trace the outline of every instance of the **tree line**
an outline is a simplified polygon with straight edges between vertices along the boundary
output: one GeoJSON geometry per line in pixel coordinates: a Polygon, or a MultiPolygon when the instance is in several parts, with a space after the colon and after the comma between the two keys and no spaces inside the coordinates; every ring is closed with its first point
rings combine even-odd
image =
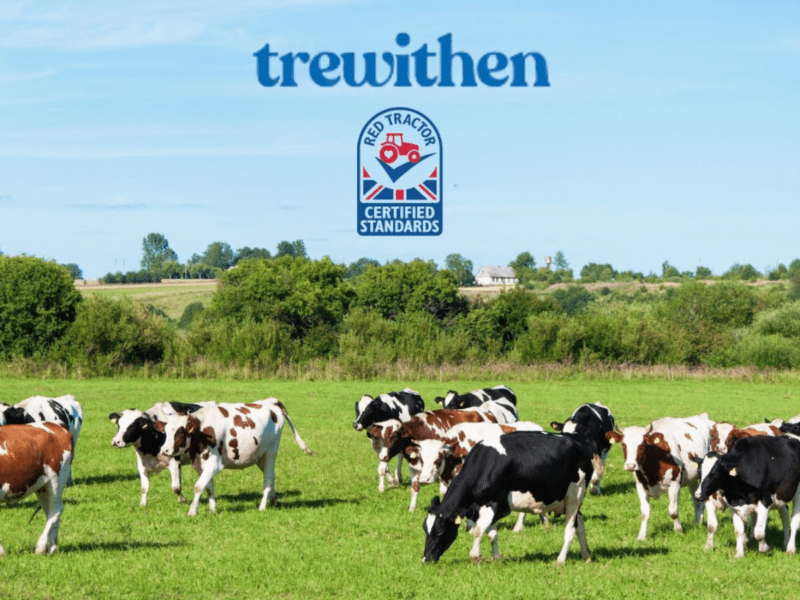
{"type": "Polygon", "coordinates": [[[81,297],[65,267],[33,257],[0,257],[0,357],[22,369],[58,368],[62,372],[84,375],[110,375],[140,370],[170,376],[186,373],[201,376],[228,368],[239,374],[271,375],[290,365],[303,369],[321,365],[342,377],[372,378],[399,364],[411,369],[451,365],[483,365],[498,361],[522,366],[543,363],[574,365],[607,364],[674,365],[792,369],[800,366],[800,260],[787,267],[789,279],[770,286],[754,286],[728,278],[706,283],[689,276],[673,285],[583,286],[528,287],[514,286],[494,297],[464,296],[455,273],[423,259],[362,264],[358,275],[326,258],[318,260],[286,254],[277,257],[240,259],[235,269],[223,271],[210,302],[191,304],[176,322],[154,307],[123,298],[81,297]]]}

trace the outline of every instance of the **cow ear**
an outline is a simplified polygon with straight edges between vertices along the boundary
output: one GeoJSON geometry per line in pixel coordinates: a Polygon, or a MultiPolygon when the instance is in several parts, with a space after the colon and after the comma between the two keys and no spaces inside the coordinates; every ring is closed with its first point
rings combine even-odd
{"type": "Polygon", "coordinates": [[[563,423],[560,423],[554,421],[550,423],[551,428],[554,430],[559,432],[563,430],[563,423]]]}
{"type": "Polygon", "coordinates": [[[112,413],[108,416],[109,420],[115,423],[117,423],[121,416],[119,413],[112,413]]]}
{"type": "Polygon", "coordinates": [[[615,431],[608,431],[605,435],[610,444],[620,443],[622,441],[623,437],[619,432],[615,431]]]}
{"type": "Polygon", "coordinates": [[[429,511],[431,511],[435,510],[439,506],[441,502],[439,497],[435,496],[431,501],[429,509],[429,511]]]}

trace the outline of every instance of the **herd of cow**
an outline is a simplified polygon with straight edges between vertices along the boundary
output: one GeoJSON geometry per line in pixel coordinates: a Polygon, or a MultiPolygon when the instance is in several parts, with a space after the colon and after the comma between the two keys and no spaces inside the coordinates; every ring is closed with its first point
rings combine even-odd
{"type": "MultiPolygon", "coordinates": [[[[556,564],[563,564],[576,533],[584,560],[591,560],[581,509],[587,490],[599,495],[606,457],[613,443],[622,445],[625,470],[633,473],[642,513],[638,540],[646,539],[651,499],[667,493],[675,531],[683,531],[678,518],[679,489],[688,486],[695,509],[695,523],[701,520],[705,505],[708,523],[707,550],[713,547],[718,511],[731,509],[736,540],[736,557],[743,557],[748,521],[761,553],[769,549],[764,539],[769,509],[777,509],[782,517],[786,553],[794,553],[800,510],[800,416],[740,428],[728,422],[713,422],[706,413],[685,418],[664,417],[644,426],[619,429],[610,410],[599,403],[580,405],[566,421],[549,423],[557,433],[545,433],[538,424],[519,420],[516,395],[504,385],[460,395],[452,391],[435,401],[443,408],[426,411],[422,397],[412,389],[365,397],[356,403],[355,430],[365,431],[378,458],[379,492],[388,485],[400,485],[402,461],[408,462],[411,479],[410,512],[415,510],[420,485],[438,481],[443,500],[435,496],[422,525],[426,535],[423,560],[436,562],[456,538],[463,519],[475,539],[469,556],[479,562],[482,536],[490,538],[493,557],[498,558],[497,522],[515,510],[521,512],[514,530],[522,529],[524,513],[565,516],[564,542],[556,564]],[[388,468],[389,460],[398,457],[393,475],[388,468]],[[793,501],[791,519],[787,506],[793,501]]],[[[141,483],[141,505],[146,506],[150,474],[168,468],[173,489],[182,503],[180,465],[191,464],[198,474],[188,515],[195,516],[202,493],[207,492],[209,510],[216,511],[213,477],[224,468],[260,467],[264,475],[260,511],[276,502],[274,469],[284,422],[288,422],[300,449],[311,455],[280,400],[273,398],[244,404],[163,402],[145,411],[130,409],[108,415],[118,428],[111,445],[120,448],[134,446],[141,483]]],[[[49,399],[38,395],[12,406],[0,405],[0,502],[13,503],[35,492],[46,517],[46,526],[36,545],[36,554],[56,551],[64,487],[70,482],[73,456],[83,420],[82,408],[72,395],[49,399]]]]}
{"type": "Polygon", "coordinates": [[[764,538],[769,509],[779,509],[784,527],[784,543],[787,553],[794,553],[800,510],[800,416],[740,428],[728,422],[713,422],[706,413],[685,418],[664,417],[644,427],[633,426],[619,429],[610,410],[600,403],[580,405],[566,421],[549,423],[558,433],[546,433],[536,423],[519,421],[514,393],[504,385],[460,395],[451,391],[443,398],[435,398],[444,408],[425,412],[421,396],[410,389],[361,399],[356,405],[355,429],[366,430],[379,460],[379,492],[383,490],[389,460],[397,455],[397,467],[390,483],[399,484],[402,459],[408,462],[411,475],[411,512],[415,509],[419,484],[439,482],[444,501],[435,496],[422,526],[427,536],[422,560],[436,562],[455,540],[463,519],[475,539],[469,556],[478,562],[481,558],[480,543],[484,533],[491,539],[493,558],[499,557],[496,523],[515,509],[521,512],[515,531],[520,530],[524,513],[565,515],[564,542],[556,564],[564,564],[570,544],[577,533],[584,561],[591,559],[580,509],[588,488],[592,494],[600,494],[605,460],[612,444],[622,444],[625,471],[633,472],[642,515],[638,540],[645,540],[650,511],[650,499],[667,493],[675,531],[683,531],[677,516],[680,488],[688,486],[695,509],[695,522],[701,522],[704,504],[708,517],[707,549],[712,549],[718,511],[731,508],[736,540],[736,558],[743,557],[748,520],[761,552],[769,550],[764,538]],[[786,506],[793,501],[791,520],[786,506]]]}

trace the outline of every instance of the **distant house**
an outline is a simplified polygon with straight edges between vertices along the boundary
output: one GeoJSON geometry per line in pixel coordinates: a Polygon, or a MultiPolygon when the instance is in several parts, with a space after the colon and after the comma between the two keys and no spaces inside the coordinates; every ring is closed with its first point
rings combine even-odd
{"type": "Polygon", "coordinates": [[[475,277],[477,284],[482,286],[499,285],[513,285],[518,283],[518,280],[515,276],[515,272],[513,267],[494,266],[482,266],[475,277]]]}

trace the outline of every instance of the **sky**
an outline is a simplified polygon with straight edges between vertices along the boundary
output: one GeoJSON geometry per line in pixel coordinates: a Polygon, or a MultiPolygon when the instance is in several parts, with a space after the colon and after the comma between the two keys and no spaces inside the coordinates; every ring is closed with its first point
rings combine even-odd
{"type": "Polygon", "coordinates": [[[619,2],[387,2],[304,0],[3,1],[0,5],[0,251],[7,255],[26,254],[79,265],[87,279],[140,268],[143,238],[152,231],[164,234],[182,262],[216,242],[274,250],[280,241],[303,239],[310,257],[349,263],[363,257],[386,260],[434,259],[441,267],[447,254],[459,253],[479,266],[506,265],[525,250],[542,266],[545,256],[561,251],[577,274],[586,263],[611,263],[616,269],[660,273],[664,260],[685,272],[703,265],[719,275],[738,262],[764,270],[800,257],[800,4],[791,0],[619,2]],[[451,33],[454,48],[477,58],[487,53],[539,52],[547,61],[550,87],[319,87],[299,71],[297,88],[259,85],[254,54],[267,44],[277,53],[401,52],[394,39],[403,31],[410,36],[409,52],[451,33]],[[426,114],[441,134],[443,232],[437,236],[360,236],[356,227],[356,162],[358,134],[373,115],[396,105],[426,114]]]}

